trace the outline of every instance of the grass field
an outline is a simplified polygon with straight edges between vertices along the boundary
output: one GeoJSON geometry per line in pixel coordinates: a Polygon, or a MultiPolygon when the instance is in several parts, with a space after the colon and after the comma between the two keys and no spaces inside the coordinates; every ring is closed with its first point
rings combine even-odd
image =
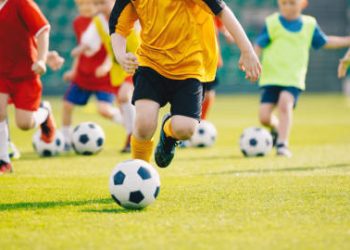
{"type": "MultiPolygon", "coordinates": [[[[106,147],[98,156],[88,157],[72,155],[42,160],[34,154],[31,147],[31,133],[22,132],[12,126],[12,138],[22,151],[22,159],[14,163],[15,174],[0,177],[0,249],[199,249],[350,249],[350,101],[341,96],[327,95],[304,95],[295,114],[295,124],[292,135],[291,148],[295,156],[291,159],[278,158],[273,154],[265,158],[244,159],[238,149],[238,139],[243,128],[257,124],[256,112],[259,99],[255,96],[228,96],[218,98],[210,119],[217,126],[219,134],[216,146],[211,149],[194,149],[178,150],[174,163],[167,169],[158,169],[163,184],[157,203],[142,211],[127,211],[114,204],[109,195],[108,179],[112,169],[119,162],[130,156],[118,154],[124,139],[123,130],[95,115],[93,106],[77,110],[76,122],[94,120],[103,126],[107,135],[106,147]]],[[[56,116],[60,114],[59,100],[53,100],[56,116]]]]}

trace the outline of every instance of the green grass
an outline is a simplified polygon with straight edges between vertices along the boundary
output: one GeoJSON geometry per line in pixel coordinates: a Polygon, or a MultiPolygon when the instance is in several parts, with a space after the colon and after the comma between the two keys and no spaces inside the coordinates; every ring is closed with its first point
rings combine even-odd
{"type": "MultiPolygon", "coordinates": [[[[124,139],[123,130],[95,115],[93,107],[77,110],[76,122],[94,120],[102,125],[107,134],[106,149],[97,156],[87,157],[72,155],[42,160],[31,151],[31,134],[11,128],[13,139],[23,153],[22,159],[14,163],[15,174],[0,177],[0,249],[218,249],[347,249],[350,245],[350,103],[342,96],[304,95],[301,100],[295,114],[295,124],[292,135],[291,148],[295,156],[291,159],[281,159],[272,154],[266,158],[244,159],[238,149],[238,139],[243,128],[258,124],[256,116],[258,101],[256,96],[245,97],[233,96],[219,97],[209,119],[219,128],[218,142],[213,149],[194,149],[178,150],[174,163],[167,169],[158,169],[161,176],[162,188],[157,202],[143,211],[127,211],[117,206],[110,198],[108,187],[108,179],[114,165],[130,156],[118,154],[124,139]]],[[[55,113],[59,115],[60,103],[55,99],[55,113]]]]}

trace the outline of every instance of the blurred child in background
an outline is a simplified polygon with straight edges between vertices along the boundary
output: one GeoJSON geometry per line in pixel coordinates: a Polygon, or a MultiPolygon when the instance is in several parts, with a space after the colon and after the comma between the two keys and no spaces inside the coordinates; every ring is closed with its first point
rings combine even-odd
{"type": "MultiPolygon", "coordinates": [[[[82,37],[79,48],[75,52],[79,54],[83,53],[87,56],[94,56],[102,47],[106,50],[108,55],[103,65],[106,72],[110,72],[111,83],[117,98],[117,102],[122,114],[123,124],[127,134],[124,146],[121,152],[130,152],[130,142],[135,116],[135,111],[131,101],[132,94],[134,89],[132,79],[120,66],[115,59],[111,45],[108,24],[109,17],[115,2],[114,0],[98,0],[95,2],[99,5],[100,14],[93,18],[93,20],[82,37]]],[[[134,29],[128,38],[127,47],[127,51],[135,52],[139,43],[139,37],[134,29]]]]}
{"type": "Polygon", "coordinates": [[[23,130],[29,130],[40,126],[41,132],[41,139],[48,143],[52,142],[55,137],[55,129],[56,127],[49,102],[41,102],[42,88],[40,76],[46,72],[46,66],[49,44],[49,33],[50,27],[48,22],[34,1],[30,0],[0,0],[0,66],[0,174],[12,172],[12,167],[9,156],[8,149],[8,140],[9,134],[7,122],[7,108],[10,98],[15,107],[15,118],[17,126],[23,130]]]}
{"type": "MultiPolygon", "coordinates": [[[[76,54],[80,47],[75,48],[72,52],[74,60],[71,70],[70,70],[64,74],[64,80],[71,82],[69,87],[66,92],[64,98],[62,118],[62,129],[66,142],[66,151],[69,151],[71,147],[71,132],[72,118],[74,106],[82,106],[86,105],[91,95],[95,95],[97,100],[97,107],[98,111],[102,116],[119,124],[122,122],[122,118],[119,109],[113,106],[115,97],[114,94],[114,89],[111,85],[109,73],[110,73],[110,68],[105,62],[109,60],[106,49],[102,46],[97,48],[94,54],[88,55],[80,53],[76,54]]],[[[79,16],[74,19],[73,27],[78,44],[80,44],[83,33],[87,30],[98,10],[95,0],[76,0],[75,2],[78,8],[79,16]]],[[[95,38],[92,38],[91,42],[95,42],[95,38]]]]}
{"type": "Polygon", "coordinates": [[[310,16],[302,15],[302,11],[307,5],[307,1],[303,0],[278,0],[278,3],[280,12],[267,17],[265,26],[262,32],[257,39],[256,49],[259,54],[262,54],[262,59],[263,69],[259,85],[262,91],[261,98],[261,103],[259,113],[260,122],[264,125],[271,128],[277,149],[277,155],[288,157],[292,156],[289,146],[289,137],[292,124],[293,110],[296,106],[299,96],[305,89],[305,81],[308,65],[310,48],[318,49],[322,48],[329,49],[341,48],[350,46],[350,37],[344,37],[326,36],[319,27],[315,18],[310,16]],[[278,117],[273,114],[274,109],[278,109],[278,117]]]}
{"type": "Polygon", "coordinates": [[[340,61],[338,68],[338,77],[341,78],[345,77],[348,69],[350,66],[350,49],[349,49],[342,59],[340,61]]]}

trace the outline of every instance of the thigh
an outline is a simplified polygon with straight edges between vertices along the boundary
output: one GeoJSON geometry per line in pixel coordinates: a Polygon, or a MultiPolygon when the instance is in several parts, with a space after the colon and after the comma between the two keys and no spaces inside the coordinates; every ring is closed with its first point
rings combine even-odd
{"type": "Polygon", "coordinates": [[[15,117],[17,125],[22,124],[26,124],[30,123],[33,119],[34,111],[30,111],[16,108],[15,111],[15,117]]]}
{"type": "Polygon", "coordinates": [[[118,91],[117,98],[119,103],[129,102],[131,100],[134,89],[132,82],[124,82],[120,87],[118,91]]]}
{"type": "Polygon", "coordinates": [[[0,93],[0,122],[6,119],[7,113],[7,108],[9,97],[9,95],[4,93],[0,93]]]}
{"type": "Polygon", "coordinates": [[[173,82],[172,84],[177,87],[175,87],[170,99],[171,109],[171,113],[174,117],[176,115],[188,117],[199,120],[200,119],[203,97],[203,85],[198,80],[194,79],[185,79],[187,80],[173,82]]]}
{"type": "Polygon", "coordinates": [[[86,105],[92,93],[92,91],[86,90],[73,83],[73,84],[70,85],[65,94],[64,99],[66,101],[71,103],[75,105],[83,106],[86,105]]]}
{"type": "Polygon", "coordinates": [[[41,82],[39,78],[33,78],[35,79],[28,80],[21,82],[17,82],[13,83],[13,88],[12,92],[10,96],[12,101],[16,108],[17,109],[19,109],[32,112],[37,110],[39,107],[41,102],[42,90],[42,86],[41,82]]]}
{"type": "Polygon", "coordinates": [[[300,96],[302,92],[302,90],[295,87],[287,87],[283,89],[281,95],[283,94],[283,96],[285,95],[287,96],[283,98],[286,99],[291,100],[291,97],[293,97],[293,105],[294,109],[296,107],[300,96]]]}
{"type": "Polygon", "coordinates": [[[280,95],[280,97],[278,103],[278,110],[281,111],[288,111],[293,110],[293,108],[295,104],[295,98],[293,94],[288,91],[282,91],[280,95]]]}
{"type": "Polygon", "coordinates": [[[165,106],[168,101],[167,95],[167,91],[165,86],[166,84],[166,79],[155,71],[147,67],[139,67],[134,75],[133,79],[135,88],[133,93],[132,100],[133,105],[140,100],[150,100],[159,104],[160,108],[161,107],[165,106]]]}
{"type": "Polygon", "coordinates": [[[139,100],[135,102],[135,107],[136,113],[135,124],[136,132],[139,131],[143,131],[143,138],[147,133],[147,136],[152,137],[157,127],[159,111],[160,107],[159,103],[156,102],[151,100],[139,100]]]}

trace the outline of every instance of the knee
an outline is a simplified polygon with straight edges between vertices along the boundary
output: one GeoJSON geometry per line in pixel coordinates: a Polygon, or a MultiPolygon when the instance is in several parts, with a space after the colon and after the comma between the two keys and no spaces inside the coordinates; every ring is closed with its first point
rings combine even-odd
{"type": "Polygon", "coordinates": [[[6,120],[7,116],[6,117],[6,112],[1,112],[0,110],[0,122],[2,122],[6,120]]]}
{"type": "Polygon", "coordinates": [[[125,93],[124,93],[118,96],[118,102],[121,104],[127,103],[131,101],[129,97],[130,96],[125,93]]]}
{"type": "Polygon", "coordinates": [[[195,131],[198,124],[197,122],[191,122],[187,123],[175,123],[172,127],[173,132],[177,139],[182,140],[186,140],[190,138],[191,138],[195,131]]]}
{"type": "Polygon", "coordinates": [[[110,117],[110,113],[109,113],[107,108],[103,107],[98,107],[98,113],[102,116],[108,118],[110,117]]]}
{"type": "Polygon", "coordinates": [[[271,116],[269,114],[261,113],[259,115],[259,119],[262,125],[267,126],[269,126],[271,121],[271,116]]]}
{"type": "Polygon", "coordinates": [[[141,120],[136,120],[135,126],[134,128],[134,132],[137,136],[139,138],[145,140],[149,140],[152,138],[155,131],[157,125],[145,120],[139,121],[141,120]]]}
{"type": "Polygon", "coordinates": [[[32,129],[33,127],[33,121],[30,120],[26,121],[28,120],[24,120],[22,121],[16,121],[17,127],[22,130],[26,131],[32,129]]]}
{"type": "Polygon", "coordinates": [[[285,114],[286,114],[290,113],[293,109],[293,104],[285,103],[280,105],[279,105],[278,109],[280,113],[285,114]]]}

